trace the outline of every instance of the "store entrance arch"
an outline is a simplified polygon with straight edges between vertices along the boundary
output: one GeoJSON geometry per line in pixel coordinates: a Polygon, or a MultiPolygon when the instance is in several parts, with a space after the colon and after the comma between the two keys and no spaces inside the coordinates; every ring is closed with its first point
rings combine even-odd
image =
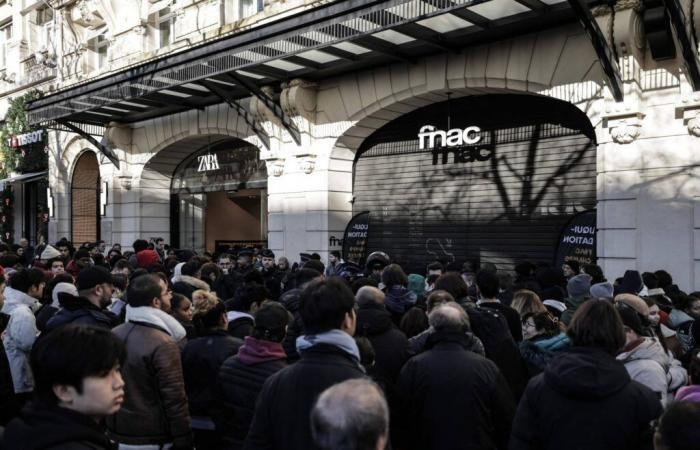
{"type": "Polygon", "coordinates": [[[96,242],[100,236],[99,196],[100,182],[99,164],[95,153],[91,151],[85,151],[79,157],[75,164],[71,184],[71,227],[72,241],[77,244],[81,244],[85,242],[96,242]]]}

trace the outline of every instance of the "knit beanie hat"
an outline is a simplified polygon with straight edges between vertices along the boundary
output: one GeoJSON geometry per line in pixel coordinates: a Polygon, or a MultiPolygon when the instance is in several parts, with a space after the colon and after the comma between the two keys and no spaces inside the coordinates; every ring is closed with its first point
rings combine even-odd
{"type": "Polygon", "coordinates": [[[590,294],[591,298],[599,298],[612,299],[614,295],[614,289],[612,283],[605,281],[607,282],[598,283],[591,286],[590,290],[590,294]]]}
{"type": "Polygon", "coordinates": [[[567,290],[569,297],[577,299],[583,298],[589,295],[590,291],[590,284],[592,277],[587,274],[580,274],[573,277],[568,281],[567,286],[567,290]]]}
{"type": "Polygon", "coordinates": [[[633,294],[638,294],[644,287],[643,283],[642,278],[638,271],[634,270],[627,270],[624,275],[620,284],[619,283],[618,292],[620,294],[626,293],[633,294]]]}
{"type": "Polygon", "coordinates": [[[645,301],[639,297],[635,295],[629,294],[620,294],[614,297],[614,303],[623,303],[630,307],[643,317],[649,317],[649,308],[645,301]]]}
{"type": "Polygon", "coordinates": [[[73,284],[65,282],[57,283],[52,292],[52,306],[59,308],[60,304],[59,299],[59,294],[66,293],[77,297],[79,294],[77,288],[73,284]]]}
{"type": "Polygon", "coordinates": [[[59,257],[62,255],[61,254],[57,249],[50,245],[47,245],[43,252],[41,254],[39,259],[44,260],[49,260],[53,258],[59,257]]]}
{"type": "Polygon", "coordinates": [[[160,259],[159,256],[155,250],[151,250],[147,249],[140,252],[136,255],[137,259],[137,263],[139,267],[144,268],[149,268],[155,265],[160,263],[160,259]]]}

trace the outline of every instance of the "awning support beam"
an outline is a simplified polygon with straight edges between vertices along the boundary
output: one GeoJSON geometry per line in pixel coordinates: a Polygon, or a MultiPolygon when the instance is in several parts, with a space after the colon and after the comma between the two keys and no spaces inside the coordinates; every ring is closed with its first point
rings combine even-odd
{"type": "Polygon", "coordinates": [[[568,0],[568,1],[589,37],[596,53],[601,64],[614,98],[616,102],[622,102],[624,98],[624,93],[621,73],[614,53],[604,36],[590,10],[587,4],[582,0],[568,0]]]}
{"type": "Polygon", "coordinates": [[[254,132],[268,150],[270,149],[270,141],[269,137],[255,122],[248,111],[244,108],[223,89],[218,86],[214,83],[206,80],[202,80],[198,82],[231,107],[235,109],[239,115],[243,118],[246,123],[254,132]]]}
{"type": "Polygon", "coordinates": [[[240,76],[234,72],[228,72],[225,76],[229,78],[231,81],[245,89],[252,95],[254,96],[264,103],[280,121],[283,127],[288,131],[292,138],[298,146],[301,146],[301,134],[292,120],[282,109],[280,105],[264,92],[253,82],[244,76],[240,76]]]}
{"type": "Polygon", "coordinates": [[[100,142],[91,135],[82,129],[66,120],[62,119],[57,119],[54,121],[65,127],[85,139],[89,142],[110,160],[114,166],[118,169],[120,168],[119,160],[115,153],[109,148],[100,142]]]}
{"type": "Polygon", "coordinates": [[[700,91],[700,62],[698,59],[698,49],[692,28],[692,22],[687,18],[679,0],[662,0],[669,13],[671,23],[680,46],[683,59],[689,81],[694,91],[700,91]]]}

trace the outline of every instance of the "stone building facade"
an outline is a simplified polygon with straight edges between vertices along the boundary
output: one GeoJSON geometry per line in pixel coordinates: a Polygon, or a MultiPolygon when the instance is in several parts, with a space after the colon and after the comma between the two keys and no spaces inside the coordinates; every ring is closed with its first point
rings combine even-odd
{"type": "MultiPolygon", "coordinates": [[[[597,259],[609,277],[621,276],[628,267],[643,271],[667,268],[683,289],[700,290],[700,130],[700,92],[694,92],[685,74],[681,52],[666,60],[655,60],[647,43],[640,3],[628,2],[592,10],[599,26],[618,58],[625,101],[616,102],[598,56],[585,30],[577,23],[566,23],[443,52],[341,73],[319,80],[293,76],[271,87],[278,93],[280,108],[300,132],[299,145],[268,103],[254,96],[243,102],[248,117],[225,102],[129,124],[108,123],[101,141],[108,144],[120,162],[118,169],[85,138],[66,131],[53,131],[50,162],[50,178],[56,208],[50,224],[50,241],[72,234],[71,182],[76,162],[84,152],[94,152],[99,162],[99,181],[107,194],[99,229],[102,240],[127,246],[136,238],[160,236],[173,242],[173,179],[181,163],[192,153],[229,138],[258,147],[266,169],[264,239],[275,252],[295,260],[300,252],[317,252],[324,257],[337,246],[354,211],[353,169],[364,141],[382,127],[422,107],[470,96],[505,94],[525,94],[567,102],[586,115],[595,133],[597,236],[597,259]],[[269,144],[261,142],[260,131],[269,137],[269,144]]],[[[274,26],[277,20],[296,14],[308,14],[330,2],[308,1],[254,2],[250,5],[220,0],[163,2],[104,0],[60,3],[61,30],[82,28],[75,41],[57,55],[60,68],[70,66],[75,71],[59,76],[52,87],[61,91],[175,51],[186,53],[191,46],[254,29],[274,26]],[[108,46],[106,57],[101,51],[102,38],[101,26],[108,46]],[[161,26],[160,18],[171,24],[167,34],[161,26]]],[[[496,9],[480,11],[501,17],[521,3],[497,0],[496,9]]],[[[700,20],[700,5],[685,11],[700,20]]],[[[194,247],[205,248],[204,239],[194,247]]]]}

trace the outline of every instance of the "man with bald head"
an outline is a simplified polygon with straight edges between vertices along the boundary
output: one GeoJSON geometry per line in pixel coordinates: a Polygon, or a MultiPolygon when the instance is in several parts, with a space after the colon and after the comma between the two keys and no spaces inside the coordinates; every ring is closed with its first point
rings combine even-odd
{"type": "Polygon", "coordinates": [[[463,309],[454,301],[436,306],[430,313],[429,322],[434,331],[427,340],[426,351],[410,359],[401,371],[397,386],[397,430],[391,435],[401,439],[394,444],[398,448],[429,450],[448,449],[454,450],[507,449],[511,423],[515,412],[515,402],[507,383],[494,363],[469,350],[465,332],[469,330],[469,319],[463,309]]]}
{"type": "Polygon", "coordinates": [[[356,336],[363,336],[369,339],[374,349],[375,355],[375,364],[372,376],[386,388],[389,397],[402,367],[408,357],[408,341],[405,335],[395,325],[390,314],[384,306],[384,293],[376,287],[364,286],[357,291],[356,300],[359,307],[357,318],[356,336]]]}
{"type": "Polygon", "coordinates": [[[316,445],[324,450],[335,450],[340,448],[350,450],[384,450],[388,441],[389,421],[389,412],[387,403],[379,387],[374,383],[365,379],[351,379],[335,385],[325,390],[319,397],[311,413],[311,430],[316,445]]]}

